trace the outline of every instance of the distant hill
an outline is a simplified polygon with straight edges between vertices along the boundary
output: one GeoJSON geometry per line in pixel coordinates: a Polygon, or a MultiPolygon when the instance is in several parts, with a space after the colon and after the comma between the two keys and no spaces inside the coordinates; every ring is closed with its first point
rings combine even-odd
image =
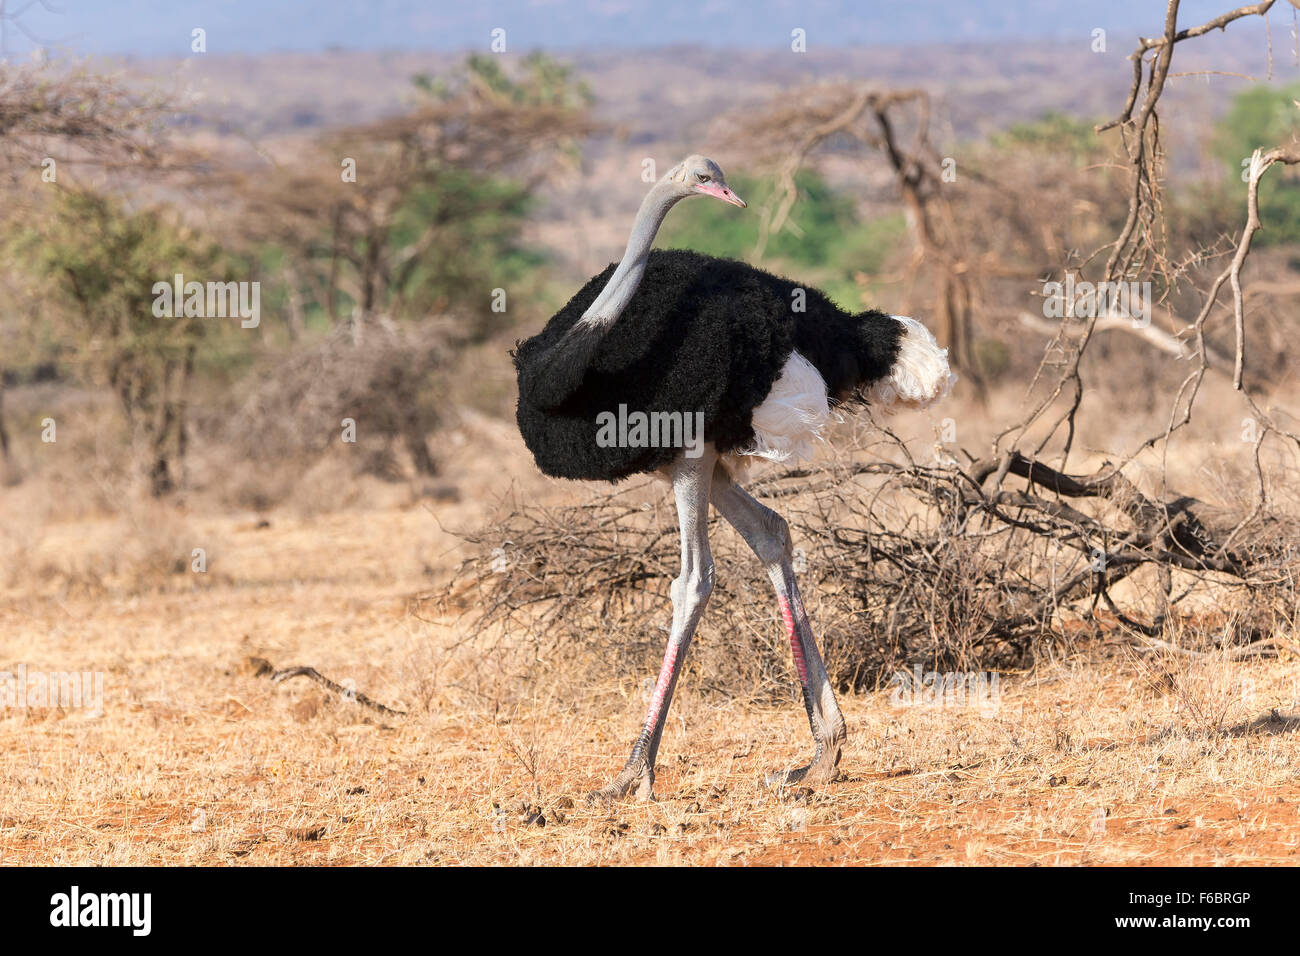
{"type": "MultiPolygon", "coordinates": [[[[1053,110],[1084,119],[1112,118],[1122,106],[1131,76],[1130,41],[1109,36],[1106,53],[1094,53],[1087,34],[1070,40],[1017,41],[1004,38],[977,42],[820,48],[799,55],[787,49],[723,49],[705,46],[674,46],[626,50],[605,47],[551,52],[573,63],[595,94],[594,116],[604,129],[583,147],[584,176],[568,176],[546,188],[529,237],[555,251],[576,276],[586,275],[616,257],[626,237],[627,218],[645,188],[638,177],[643,156],[670,163],[691,150],[716,151],[719,141],[710,128],[716,117],[753,108],[802,84],[840,79],[891,88],[924,87],[933,98],[933,142],[957,156],[967,143],[1053,110]],[[589,179],[603,183],[600,190],[589,189],[589,179]]],[[[406,110],[418,99],[410,78],[421,73],[440,75],[459,68],[464,51],[340,50],[330,51],[91,59],[92,68],[121,69],[137,83],[168,91],[179,108],[176,123],[199,142],[256,168],[268,155],[287,163],[299,156],[301,139],[327,129],[368,122],[406,110]]],[[[1173,175],[1205,171],[1204,145],[1214,118],[1225,111],[1233,94],[1269,73],[1269,48],[1262,28],[1210,34],[1181,46],[1162,106],[1162,139],[1171,152],[1173,175]]],[[[1300,79],[1289,32],[1273,30],[1272,77],[1280,83],[1300,79]]],[[[852,170],[870,181],[852,186],[859,197],[875,194],[892,200],[892,181],[883,164],[852,170]]],[[[520,59],[527,51],[517,50],[506,59],[520,59]]]]}
{"type": "MultiPolygon", "coordinates": [[[[939,121],[949,140],[968,140],[1054,110],[1081,117],[1110,117],[1121,107],[1131,75],[1127,45],[1094,54],[1086,41],[989,42],[829,49],[799,55],[786,50],[722,50],[704,47],[669,47],[628,51],[578,50],[558,55],[573,62],[596,94],[595,116],[631,144],[690,140],[714,117],[780,95],[782,91],[808,82],[847,79],[888,87],[925,87],[941,105],[939,121]]],[[[415,99],[410,77],[418,73],[440,74],[456,68],[464,53],[335,51],[253,55],[210,54],[176,58],[109,58],[99,66],[123,68],[141,80],[173,92],[193,123],[218,131],[262,137],[307,132],[368,121],[405,110],[415,99]]],[[[1263,33],[1215,34],[1181,46],[1175,72],[1213,71],[1264,78],[1268,70],[1268,48],[1263,33]]],[[[1238,75],[1174,77],[1166,106],[1214,116],[1225,108],[1230,96],[1251,82],[1238,75]]],[[[1290,36],[1274,34],[1274,79],[1287,83],[1300,77],[1294,56],[1282,45],[1290,36]]]]}
{"type": "MultiPolygon", "coordinates": [[[[1126,0],[769,0],[687,0],[562,2],[558,0],[476,0],[468,3],[422,0],[374,0],[365,3],[293,0],[61,0],[50,9],[33,3],[24,12],[24,24],[37,40],[10,28],[11,51],[22,55],[36,42],[82,54],[156,56],[187,54],[191,28],[206,29],[210,53],[310,52],[336,48],[356,50],[438,50],[485,49],[492,29],[503,28],[513,49],[620,49],[678,44],[788,51],[792,29],[804,29],[810,51],[836,47],[921,45],[1027,38],[1085,41],[1100,27],[1127,52],[1138,35],[1160,32],[1164,3],[1126,0]]],[[[1239,4],[1230,0],[1183,0],[1180,24],[1193,25],[1239,4]]],[[[1280,40],[1292,22],[1285,9],[1272,16],[1280,40]]]]}

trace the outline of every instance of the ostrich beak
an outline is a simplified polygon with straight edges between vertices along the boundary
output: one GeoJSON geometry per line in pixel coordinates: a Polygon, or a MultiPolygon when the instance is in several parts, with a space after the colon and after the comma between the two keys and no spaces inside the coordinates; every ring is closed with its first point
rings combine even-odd
{"type": "Polygon", "coordinates": [[[709,182],[694,187],[700,192],[739,207],[744,208],[747,204],[726,185],[713,182],[709,182]]]}

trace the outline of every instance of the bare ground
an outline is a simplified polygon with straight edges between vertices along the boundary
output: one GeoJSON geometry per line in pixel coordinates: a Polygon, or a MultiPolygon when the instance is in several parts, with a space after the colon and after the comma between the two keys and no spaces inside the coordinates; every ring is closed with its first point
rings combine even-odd
{"type": "Polygon", "coordinates": [[[103,715],[44,707],[0,709],[0,864],[792,864],[1288,864],[1300,861],[1300,678],[1294,653],[1272,661],[1139,657],[1113,643],[1000,680],[995,707],[897,705],[889,689],[844,700],[851,735],[839,781],[819,791],[770,792],[757,785],[760,774],[807,757],[808,733],[801,707],[706,699],[690,678],[680,686],[661,753],[657,802],[588,810],[577,798],[619,767],[644,709],[647,675],[579,689],[541,663],[537,682],[525,692],[442,624],[424,619],[413,601],[456,556],[444,524],[475,520],[477,506],[398,504],[312,515],[179,516],[175,541],[217,542],[207,572],[173,571],[143,591],[113,555],[126,547],[121,521],[105,518],[53,525],[24,553],[33,577],[13,579],[0,604],[6,667],[105,672],[103,715]],[[408,714],[383,716],[301,679],[275,685],[247,662],[250,657],[310,666],[408,714]]]}

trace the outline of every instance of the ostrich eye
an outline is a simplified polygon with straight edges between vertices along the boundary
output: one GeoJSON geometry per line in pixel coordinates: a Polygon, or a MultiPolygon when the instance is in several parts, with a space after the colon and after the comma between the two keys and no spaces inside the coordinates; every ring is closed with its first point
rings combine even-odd
{"type": "Polygon", "coordinates": [[[697,180],[701,183],[707,182],[709,179],[709,175],[702,171],[697,171],[696,174],[697,180]]]}

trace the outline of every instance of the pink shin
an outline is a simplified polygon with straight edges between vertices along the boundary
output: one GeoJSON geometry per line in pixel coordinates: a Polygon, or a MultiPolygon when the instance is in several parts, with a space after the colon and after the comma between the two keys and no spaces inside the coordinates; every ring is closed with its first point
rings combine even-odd
{"type": "Polygon", "coordinates": [[[796,669],[802,683],[807,684],[807,669],[801,642],[796,630],[793,613],[789,601],[784,597],[777,597],[790,644],[796,669]]]}
{"type": "Polygon", "coordinates": [[[662,710],[664,701],[675,672],[678,648],[670,642],[665,654],[665,658],[652,695],[650,706],[646,719],[648,724],[653,724],[657,721],[662,710]]]}

